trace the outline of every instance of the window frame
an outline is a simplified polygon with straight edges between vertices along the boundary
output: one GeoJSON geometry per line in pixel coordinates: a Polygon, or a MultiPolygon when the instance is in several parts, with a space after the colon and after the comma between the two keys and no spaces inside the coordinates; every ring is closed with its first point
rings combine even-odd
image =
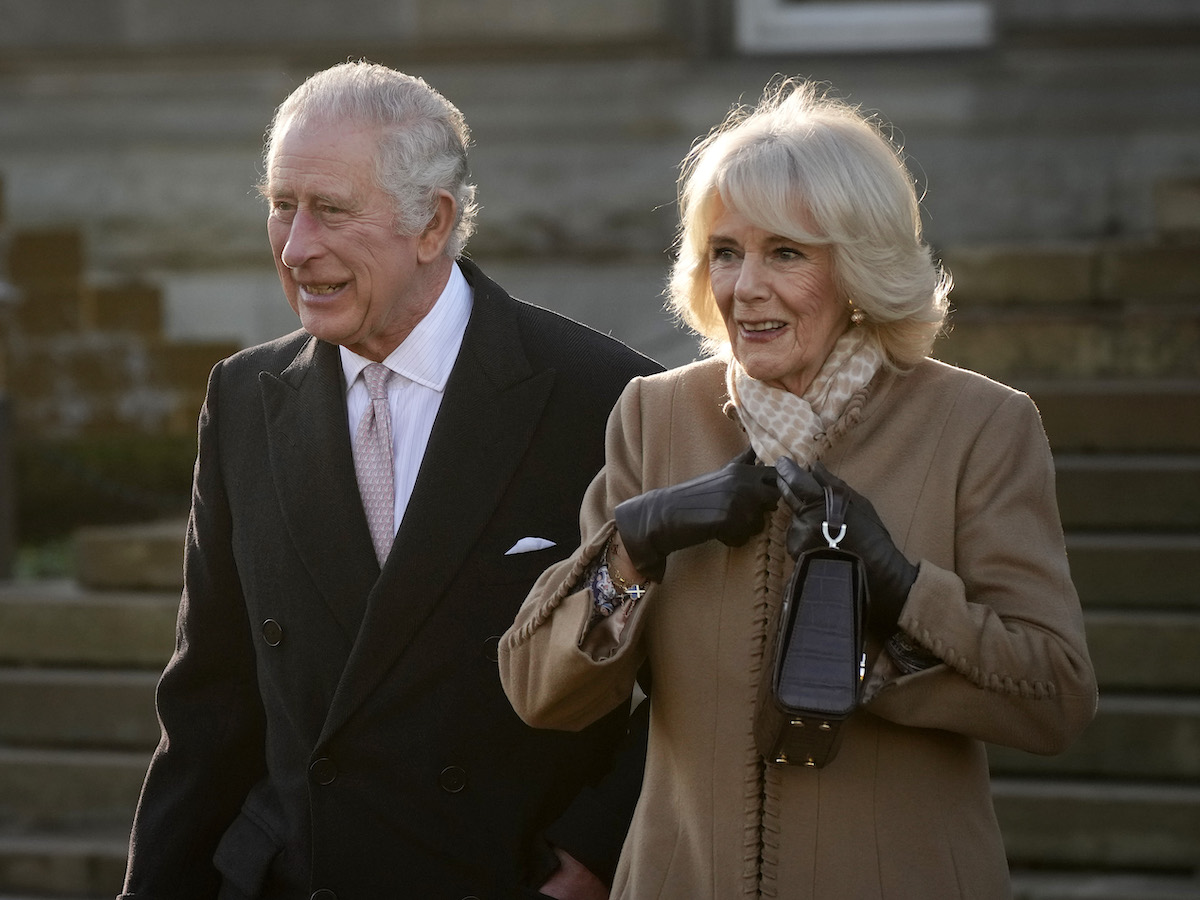
{"type": "Polygon", "coordinates": [[[989,0],[802,0],[735,0],[735,47],[744,54],[757,54],[799,52],[894,52],[977,48],[990,45],[994,38],[994,17],[989,0]]]}

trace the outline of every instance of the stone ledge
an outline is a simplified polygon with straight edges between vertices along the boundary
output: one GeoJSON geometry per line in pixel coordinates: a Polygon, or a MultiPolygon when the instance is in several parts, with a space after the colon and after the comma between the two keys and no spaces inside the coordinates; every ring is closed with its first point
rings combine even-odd
{"type": "Polygon", "coordinates": [[[181,520],[138,525],[82,527],[75,535],[76,563],[75,576],[81,585],[92,589],[159,590],[181,590],[183,582],[184,548],[186,521],[181,520]]]}
{"type": "Polygon", "coordinates": [[[159,675],[156,670],[132,671],[53,669],[39,668],[0,669],[0,742],[8,745],[72,748],[136,749],[147,753],[154,748],[159,738],[154,695],[159,675]]]}
{"type": "Polygon", "coordinates": [[[0,819],[9,829],[70,828],[116,828],[123,824],[127,828],[132,819],[151,754],[147,752],[87,751],[10,748],[0,747],[0,819]]]}
{"type": "Polygon", "coordinates": [[[1200,534],[1092,533],[1067,532],[1066,541],[1072,576],[1085,611],[1096,609],[1160,609],[1200,611],[1200,534]]]}
{"type": "Polygon", "coordinates": [[[47,897],[78,898],[113,897],[119,890],[123,880],[128,846],[128,826],[123,831],[109,830],[60,833],[40,833],[0,836],[0,900],[22,900],[47,897]]]}
{"type": "Polygon", "coordinates": [[[1080,530],[1110,530],[1187,533],[1200,532],[1200,454],[1082,454],[1060,453],[1055,456],[1058,501],[1064,528],[1080,530]]]}
{"type": "Polygon", "coordinates": [[[1187,871],[1196,872],[1195,835],[1200,833],[1200,786],[1090,781],[1070,782],[998,777],[992,780],[992,794],[1010,862],[1015,867],[1034,864],[1044,867],[1061,867],[1187,871]]]}
{"type": "Polygon", "coordinates": [[[1200,668],[1195,664],[1200,655],[1200,615],[1183,612],[1135,612],[1111,610],[1085,612],[1085,625],[1089,650],[1102,691],[1200,692],[1200,668]]]}
{"type": "Polygon", "coordinates": [[[89,591],[70,581],[48,582],[11,582],[0,584],[0,663],[19,665],[60,665],[161,670],[173,651],[179,593],[103,592],[89,591]]]}
{"type": "Polygon", "coordinates": [[[994,745],[987,746],[993,775],[1025,775],[1152,780],[1166,782],[1200,782],[1200,758],[1194,749],[1200,745],[1200,697],[1121,694],[1101,692],[1097,716],[1071,748],[1060,755],[1045,756],[994,745]]]}

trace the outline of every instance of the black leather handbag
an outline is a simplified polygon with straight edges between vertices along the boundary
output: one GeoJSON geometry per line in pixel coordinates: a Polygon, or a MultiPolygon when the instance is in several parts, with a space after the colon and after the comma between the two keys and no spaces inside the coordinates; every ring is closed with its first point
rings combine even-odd
{"type": "Polygon", "coordinates": [[[842,724],[858,707],[865,669],[864,628],[868,602],[866,574],[859,556],[837,547],[845,535],[844,515],[847,501],[844,493],[825,487],[826,515],[822,531],[827,545],[802,552],[785,590],[772,655],[760,686],[754,729],[757,748],[769,763],[823,767],[835,758],[840,745],[842,724]]]}

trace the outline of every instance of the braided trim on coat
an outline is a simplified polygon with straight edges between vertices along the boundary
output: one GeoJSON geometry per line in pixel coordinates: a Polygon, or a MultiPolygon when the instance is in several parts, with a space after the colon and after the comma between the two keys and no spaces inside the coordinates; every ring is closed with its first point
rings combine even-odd
{"type": "Polygon", "coordinates": [[[746,895],[754,897],[774,897],[778,894],[776,879],[780,848],[780,774],[774,767],[766,765],[758,751],[753,732],[753,724],[761,678],[769,676],[765,669],[771,664],[767,653],[774,644],[767,632],[781,604],[785,565],[790,562],[786,552],[786,533],[791,520],[791,509],[782,500],[766,528],[766,539],[759,541],[753,611],[754,633],[752,639],[748,689],[747,716],[747,838],[753,833],[755,873],[744,880],[746,895]],[[754,793],[753,800],[749,797],[752,780],[754,793]]]}

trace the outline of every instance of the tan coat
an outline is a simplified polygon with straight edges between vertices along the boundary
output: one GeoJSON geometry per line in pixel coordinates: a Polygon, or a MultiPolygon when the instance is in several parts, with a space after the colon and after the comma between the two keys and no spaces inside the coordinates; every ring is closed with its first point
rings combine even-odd
{"type": "Polygon", "coordinates": [[[1050,754],[1065,749],[1094,716],[1097,687],[1085,644],[1080,605],[1069,574],[1056,498],[1053,463],[1037,411],[1027,396],[974,374],[927,360],[906,376],[882,373],[851,404],[819,450],[827,467],[872,502],[900,549],[921,567],[899,625],[945,663],[903,678],[874,647],[864,706],[846,725],[839,756],[823,770],[763,764],[751,732],[758,683],[784,580],[793,565],[783,546],[789,514],[782,502],[762,535],[736,550],[714,541],[670,555],[663,584],[652,587],[631,616],[616,654],[598,663],[577,648],[592,603],[588,590],[571,591],[612,530],[614,504],[651,488],[671,485],[719,467],[748,446],[742,430],[724,414],[723,363],[710,360],[631,383],[610,419],[605,468],[590,487],[581,512],[583,547],[541,577],[500,645],[501,680],[518,713],[531,725],[578,730],[628,699],[639,665],[648,657],[653,675],[650,742],[643,790],[614,884],[614,899],[727,900],[742,897],[917,900],[1002,898],[1010,894],[1005,854],[991,802],[984,741],[1050,754]]]}

